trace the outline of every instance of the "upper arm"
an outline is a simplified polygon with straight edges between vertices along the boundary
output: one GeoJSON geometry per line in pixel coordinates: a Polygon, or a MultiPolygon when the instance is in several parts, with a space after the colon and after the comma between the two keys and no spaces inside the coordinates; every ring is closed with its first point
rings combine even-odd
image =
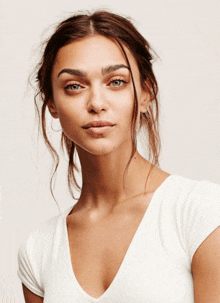
{"type": "Polygon", "coordinates": [[[192,260],[192,271],[194,286],[194,293],[195,303],[208,303],[206,302],[219,303],[220,301],[220,226],[211,233],[199,247],[195,253],[192,260]]]}
{"type": "Polygon", "coordinates": [[[43,298],[37,295],[32,292],[22,283],[23,290],[25,301],[25,303],[43,303],[43,298]]]}

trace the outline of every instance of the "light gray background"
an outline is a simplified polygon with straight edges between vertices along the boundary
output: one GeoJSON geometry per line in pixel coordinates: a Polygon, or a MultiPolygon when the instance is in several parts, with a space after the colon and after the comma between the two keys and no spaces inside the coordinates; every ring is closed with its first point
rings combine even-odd
{"type": "MultiPolygon", "coordinates": [[[[51,161],[41,138],[37,141],[37,130],[35,122],[33,91],[27,88],[27,79],[39,56],[39,44],[50,32],[51,25],[67,17],[73,12],[86,9],[107,8],[114,12],[132,17],[136,26],[152,45],[160,58],[155,63],[155,72],[160,86],[162,154],[160,163],[162,169],[172,174],[177,174],[190,178],[200,180],[205,179],[220,184],[220,41],[220,2],[216,0],[186,0],[114,1],[104,2],[100,0],[61,1],[47,0],[30,1],[26,0],[14,1],[6,0],[1,2],[0,25],[1,45],[0,49],[1,71],[0,83],[1,93],[0,127],[1,149],[1,214],[0,225],[1,229],[0,240],[0,302],[23,302],[21,285],[17,277],[17,249],[28,234],[40,223],[57,214],[58,210],[49,190],[49,181],[51,161]]],[[[55,192],[61,211],[73,203],[66,189],[66,168],[64,160],[57,179],[57,188],[55,192]]]]}

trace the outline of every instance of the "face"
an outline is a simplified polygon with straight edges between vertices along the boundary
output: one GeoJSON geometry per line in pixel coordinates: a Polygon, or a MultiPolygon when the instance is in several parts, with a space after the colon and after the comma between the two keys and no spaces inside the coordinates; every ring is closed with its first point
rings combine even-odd
{"type": "MultiPolygon", "coordinates": [[[[51,113],[54,118],[59,118],[63,131],[69,139],[75,143],[78,149],[82,149],[92,154],[99,155],[107,154],[119,148],[125,148],[131,145],[131,122],[134,103],[134,93],[130,71],[120,47],[113,41],[103,36],[97,35],[75,41],[59,49],[53,68],[51,77],[52,81],[53,97],[48,106],[51,113]]],[[[141,88],[139,71],[135,59],[129,50],[124,46],[132,71],[136,87],[138,102],[138,118],[141,112],[146,112],[146,108],[149,102],[149,94],[141,88]]]]}

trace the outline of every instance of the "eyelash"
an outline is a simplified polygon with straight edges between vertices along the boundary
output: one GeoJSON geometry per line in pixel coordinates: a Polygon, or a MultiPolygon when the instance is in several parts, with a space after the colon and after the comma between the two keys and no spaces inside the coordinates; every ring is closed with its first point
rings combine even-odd
{"type": "MultiPolygon", "coordinates": [[[[119,78],[117,78],[115,79],[111,81],[110,80],[109,86],[118,87],[120,87],[127,83],[127,82],[119,78]],[[114,82],[119,82],[123,84],[121,85],[111,85],[112,83],[116,83],[114,82]]],[[[79,90],[79,87],[83,88],[83,86],[82,86],[78,83],[70,83],[72,84],[67,84],[69,85],[65,86],[65,90],[68,90],[75,91],[79,90]],[[78,88],[76,89],[70,89],[74,86],[78,86],[78,88]]]]}

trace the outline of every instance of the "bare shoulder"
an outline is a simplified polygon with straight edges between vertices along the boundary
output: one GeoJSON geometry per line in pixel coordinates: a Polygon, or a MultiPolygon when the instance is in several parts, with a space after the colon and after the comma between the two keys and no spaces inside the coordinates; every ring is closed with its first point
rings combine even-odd
{"type": "Polygon", "coordinates": [[[22,285],[25,301],[25,303],[41,303],[43,302],[43,298],[37,295],[32,292],[23,284],[22,285]]]}
{"type": "Polygon", "coordinates": [[[218,227],[207,237],[199,247],[195,253],[192,260],[192,271],[194,283],[194,289],[195,303],[203,303],[210,302],[215,303],[220,302],[220,287],[219,289],[220,281],[220,227],[218,227]]]}

